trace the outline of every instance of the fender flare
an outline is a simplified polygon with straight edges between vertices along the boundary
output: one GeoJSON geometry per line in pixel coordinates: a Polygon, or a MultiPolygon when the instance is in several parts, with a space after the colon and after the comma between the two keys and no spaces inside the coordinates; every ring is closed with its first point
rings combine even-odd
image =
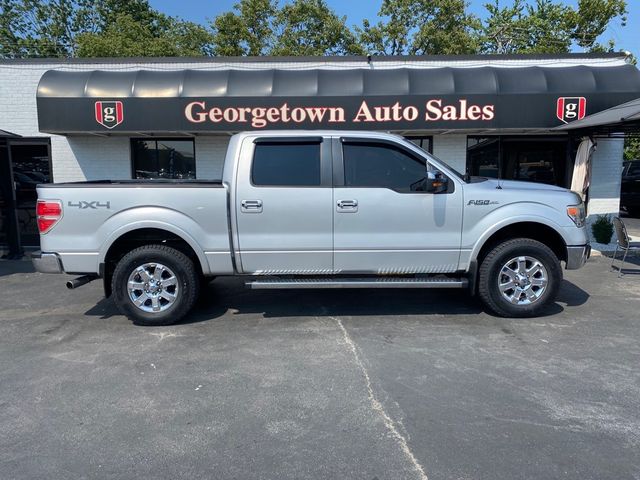
{"type": "Polygon", "coordinates": [[[196,242],[194,238],[186,232],[172,224],[156,220],[145,220],[143,221],[131,222],[120,227],[111,233],[107,238],[100,249],[99,260],[99,264],[104,264],[106,257],[109,250],[116,241],[124,235],[130,232],[147,228],[151,228],[159,230],[164,230],[177,236],[187,243],[194,252],[198,259],[203,273],[206,274],[210,272],[209,264],[200,245],[196,242]]]}
{"type": "Polygon", "coordinates": [[[566,249],[567,240],[563,234],[561,226],[545,217],[536,215],[522,215],[522,216],[506,218],[495,224],[489,229],[483,232],[483,234],[478,238],[473,247],[469,258],[470,262],[478,263],[478,256],[481,250],[488,240],[496,233],[504,228],[521,223],[536,223],[541,224],[554,230],[563,241],[566,249]]]}

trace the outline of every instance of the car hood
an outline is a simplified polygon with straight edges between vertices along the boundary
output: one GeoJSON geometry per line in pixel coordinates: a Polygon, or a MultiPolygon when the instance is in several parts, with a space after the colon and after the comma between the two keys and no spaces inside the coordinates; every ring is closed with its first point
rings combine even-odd
{"type": "Polygon", "coordinates": [[[540,183],[511,180],[507,180],[487,179],[487,183],[485,185],[491,188],[497,188],[519,190],[536,190],[560,192],[568,192],[569,190],[557,186],[540,183]]]}

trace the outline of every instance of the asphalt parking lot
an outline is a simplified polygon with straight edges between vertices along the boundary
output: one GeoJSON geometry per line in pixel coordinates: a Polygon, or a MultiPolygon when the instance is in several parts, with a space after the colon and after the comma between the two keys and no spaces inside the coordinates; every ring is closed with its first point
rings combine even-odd
{"type": "Polygon", "coordinates": [[[29,262],[0,262],[0,479],[136,478],[297,479],[309,478],[416,479],[640,479],[640,267],[631,265],[623,279],[608,270],[609,259],[599,257],[579,271],[567,272],[559,301],[547,317],[525,320],[500,319],[484,313],[477,302],[456,291],[389,290],[319,291],[246,291],[238,280],[218,279],[211,284],[195,312],[183,324],[158,328],[136,327],[117,313],[110,302],[103,300],[99,281],[69,292],[61,277],[32,273],[29,262]]]}

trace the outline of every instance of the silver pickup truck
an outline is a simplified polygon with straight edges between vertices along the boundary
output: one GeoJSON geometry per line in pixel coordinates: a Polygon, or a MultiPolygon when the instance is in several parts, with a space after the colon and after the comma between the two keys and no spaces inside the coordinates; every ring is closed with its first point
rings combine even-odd
{"type": "Polygon", "coordinates": [[[477,293],[489,310],[501,316],[524,317],[537,315],[556,298],[562,279],[562,261],[568,270],[582,267],[589,255],[584,206],[578,194],[555,186],[465,176],[400,136],[368,132],[305,131],[263,132],[238,133],[231,138],[225,160],[222,181],[178,181],[164,180],[97,181],[39,185],[37,211],[42,250],[32,256],[38,272],[82,275],[66,284],[71,288],[102,277],[106,296],[112,296],[121,311],[139,325],[166,325],[180,320],[193,306],[203,281],[213,276],[242,275],[251,289],[314,288],[455,288],[477,293]]]}

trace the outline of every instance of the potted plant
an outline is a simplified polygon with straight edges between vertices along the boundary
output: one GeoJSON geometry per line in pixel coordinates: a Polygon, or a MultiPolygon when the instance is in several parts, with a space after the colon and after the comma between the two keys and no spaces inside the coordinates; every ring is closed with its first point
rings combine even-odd
{"type": "Polygon", "coordinates": [[[601,244],[609,244],[611,241],[613,235],[614,229],[613,223],[608,215],[598,215],[596,221],[592,225],[592,230],[593,236],[596,241],[601,244]]]}

